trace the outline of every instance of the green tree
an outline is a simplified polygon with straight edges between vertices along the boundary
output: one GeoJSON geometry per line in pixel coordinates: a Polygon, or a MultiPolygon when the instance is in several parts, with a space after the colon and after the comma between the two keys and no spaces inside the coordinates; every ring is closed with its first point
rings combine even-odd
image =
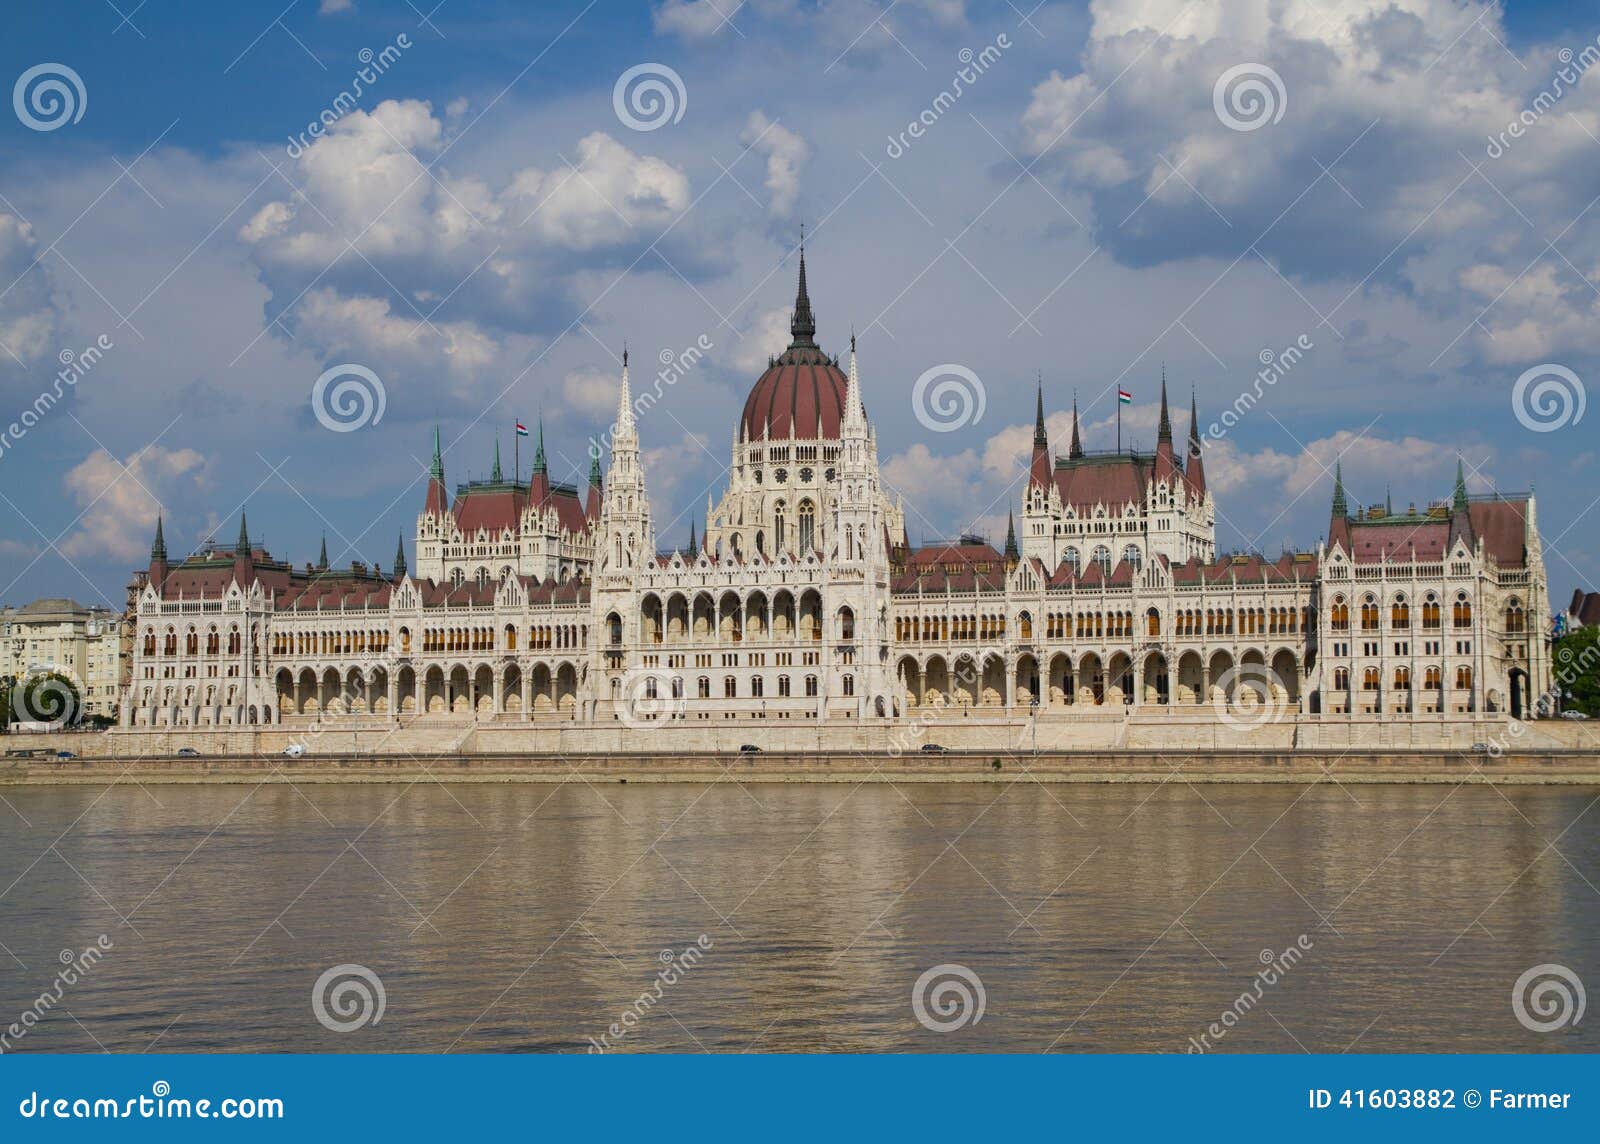
{"type": "Polygon", "coordinates": [[[1561,696],[1562,709],[1579,711],[1593,718],[1600,718],[1600,627],[1577,628],[1555,642],[1552,657],[1553,684],[1561,696]]]}
{"type": "Polygon", "coordinates": [[[75,679],[61,671],[39,671],[19,678],[12,685],[6,706],[9,717],[16,722],[58,723],[69,726],[77,724],[83,710],[81,690],[75,679]]]}

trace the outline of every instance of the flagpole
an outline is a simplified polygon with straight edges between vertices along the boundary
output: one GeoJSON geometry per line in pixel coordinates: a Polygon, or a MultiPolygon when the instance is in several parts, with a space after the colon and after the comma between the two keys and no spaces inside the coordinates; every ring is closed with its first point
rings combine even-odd
{"type": "Polygon", "coordinates": [[[520,426],[520,422],[514,422],[514,485],[520,485],[520,433],[516,431],[520,426]]]}
{"type": "Polygon", "coordinates": [[[1117,453],[1121,454],[1121,414],[1122,402],[1119,388],[1117,396],[1117,453]]]}

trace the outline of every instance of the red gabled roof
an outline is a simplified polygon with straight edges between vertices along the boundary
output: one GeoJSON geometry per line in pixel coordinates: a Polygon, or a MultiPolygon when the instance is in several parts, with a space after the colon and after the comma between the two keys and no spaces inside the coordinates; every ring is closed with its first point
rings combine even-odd
{"type": "Polygon", "coordinates": [[[1053,476],[1063,503],[1082,513],[1102,504],[1109,508],[1144,501],[1151,458],[1132,454],[1110,454],[1063,460],[1059,459],[1053,476]]]}
{"type": "Polygon", "coordinates": [[[527,491],[523,487],[502,485],[474,489],[471,485],[459,492],[452,510],[462,531],[469,534],[477,532],[481,528],[495,534],[508,529],[514,532],[518,529],[522,510],[528,503],[527,491]]]}
{"type": "Polygon", "coordinates": [[[1486,551],[1502,566],[1521,567],[1526,562],[1527,499],[1505,500],[1474,500],[1469,505],[1469,512],[1474,534],[1484,542],[1486,551]]]}

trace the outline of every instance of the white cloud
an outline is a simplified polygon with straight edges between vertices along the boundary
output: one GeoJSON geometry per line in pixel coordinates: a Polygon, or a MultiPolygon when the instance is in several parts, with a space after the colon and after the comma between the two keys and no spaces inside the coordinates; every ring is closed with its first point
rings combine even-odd
{"type": "Polygon", "coordinates": [[[6,291],[0,298],[0,369],[0,377],[7,376],[18,367],[18,358],[24,366],[30,366],[48,356],[60,336],[60,315],[53,300],[50,280],[39,260],[39,247],[30,225],[15,215],[0,211],[0,288],[6,291]]]}
{"type": "Polygon", "coordinates": [[[186,505],[198,503],[208,460],[199,452],[186,448],[170,450],[154,444],[120,462],[104,449],[97,449],[65,474],[64,487],[83,511],[75,530],[58,547],[68,559],[127,560],[147,555],[163,499],[186,505]]]}
{"type": "Polygon", "coordinates": [[[729,26],[729,22],[743,5],[743,0],[667,0],[653,15],[654,28],[659,32],[674,34],[686,40],[701,40],[711,38],[729,26]]]}
{"type": "Polygon", "coordinates": [[[620,382],[620,370],[583,366],[569,372],[562,378],[561,389],[565,409],[584,417],[604,419],[613,414],[617,408],[620,382]]]}
{"type": "Polygon", "coordinates": [[[775,308],[758,313],[752,320],[741,339],[731,341],[727,361],[732,368],[752,379],[766,369],[770,357],[783,351],[790,341],[790,311],[786,308],[775,308]]]}
{"type": "Polygon", "coordinates": [[[355,10],[354,0],[320,0],[319,14],[326,15],[345,13],[351,12],[355,10]]]}
{"type": "Polygon", "coordinates": [[[770,119],[764,111],[757,109],[750,114],[740,140],[754,150],[767,155],[767,172],[765,184],[770,194],[769,213],[778,218],[788,217],[793,210],[800,190],[800,175],[811,156],[811,148],[804,138],[770,119]]]}

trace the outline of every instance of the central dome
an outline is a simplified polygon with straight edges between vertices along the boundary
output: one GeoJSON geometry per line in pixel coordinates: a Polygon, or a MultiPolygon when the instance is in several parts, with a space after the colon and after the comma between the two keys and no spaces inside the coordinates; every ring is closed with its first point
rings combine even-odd
{"type": "Polygon", "coordinates": [[[815,342],[815,323],[807,290],[803,248],[800,256],[799,283],[795,308],[791,320],[792,343],[772,363],[756,382],[745,403],[741,421],[741,438],[748,441],[802,439],[839,439],[849,381],[839,367],[815,342]]]}

